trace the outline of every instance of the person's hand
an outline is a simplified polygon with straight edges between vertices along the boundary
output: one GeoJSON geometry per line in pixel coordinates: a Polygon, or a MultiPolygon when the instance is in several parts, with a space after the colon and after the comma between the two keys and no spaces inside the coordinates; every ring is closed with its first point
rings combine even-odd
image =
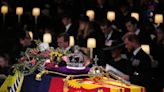
{"type": "Polygon", "coordinates": [[[123,78],[125,80],[129,80],[130,78],[130,76],[125,74],[126,75],[124,75],[120,78],[123,78]]]}

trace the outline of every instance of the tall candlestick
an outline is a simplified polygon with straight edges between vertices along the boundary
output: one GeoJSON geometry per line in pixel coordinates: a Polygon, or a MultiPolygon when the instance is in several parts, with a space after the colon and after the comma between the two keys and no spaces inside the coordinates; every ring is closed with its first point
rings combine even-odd
{"type": "Polygon", "coordinates": [[[92,60],[93,56],[93,48],[90,48],[90,57],[92,60]]]}
{"type": "Polygon", "coordinates": [[[1,7],[1,12],[3,15],[3,23],[5,23],[5,16],[8,12],[8,6],[4,5],[1,7]]]}
{"type": "Polygon", "coordinates": [[[22,16],[18,15],[18,23],[22,22],[21,21],[21,17],[22,16]]]}
{"type": "Polygon", "coordinates": [[[23,13],[23,7],[17,7],[16,10],[16,15],[18,15],[18,23],[20,23],[21,16],[23,13]]]}
{"type": "Polygon", "coordinates": [[[4,5],[1,7],[1,13],[3,14],[7,14],[8,12],[8,6],[4,5]]]}
{"type": "Polygon", "coordinates": [[[34,7],[36,8],[33,8],[32,14],[35,18],[35,24],[37,24],[37,18],[40,14],[40,8],[34,7]]]}
{"type": "Polygon", "coordinates": [[[87,41],[87,48],[91,49],[90,50],[90,57],[92,60],[93,56],[93,48],[96,48],[96,39],[94,38],[89,38],[87,41]]]}
{"type": "Polygon", "coordinates": [[[71,36],[69,38],[69,46],[74,46],[74,42],[75,44],[74,39],[74,38],[75,37],[71,36]]]}
{"type": "Polygon", "coordinates": [[[17,7],[16,10],[16,15],[22,15],[23,13],[23,7],[17,7]]]}

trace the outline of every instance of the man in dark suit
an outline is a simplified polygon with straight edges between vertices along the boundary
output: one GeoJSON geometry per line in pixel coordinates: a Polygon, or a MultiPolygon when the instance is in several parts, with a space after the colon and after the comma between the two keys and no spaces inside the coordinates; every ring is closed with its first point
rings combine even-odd
{"type": "Polygon", "coordinates": [[[132,33],[127,33],[123,38],[125,45],[125,46],[128,50],[128,51],[132,52],[132,58],[130,59],[131,61],[132,70],[131,74],[123,77],[125,79],[130,80],[130,82],[137,85],[144,86],[146,88],[147,92],[151,92],[151,60],[149,56],[141,49],[141,47],[138,36],[132,33]]]}
{"type": "Polygon", "coordinates": [[[70,14],[63,14],[62,18],[62,22],[65,28],[63,29],[65,29],[64,32],[65,32],[71,36],[72,36],[76,37],[77,35],[78,29],[78,25],[74,24],[72,18],[70,14]]]}
{"type": "Polygon", "coordinates": [[[19,30],[18,39],[18,43],[16,43],[16,45],[12,48],[11,55],[12,53],[11,57],[12,63],[18,63],[18,58],[22,57],[21,52],[25,52],[27,48],[35,48],[37,46],[35,42],[31,40],[31,38],[28,32],[28,31],[23,30],[19,30]]]}
{"type": "Polygon", "coordinates": [[[104,34],[105,40],[105,44],[106,46],[110,46],[113,41],[121,41],[121,36],[119,31],[112,28],[112,23],[106,19],[104,20],[102,20],[101,24],[100,22],[100,27],[103,34],[104,34]]]}
{"type": "MultiPolygon", "coordinates": [[[[112,28],[112,24],[109,20],[105,19],[101,21],[100,20],[99,26],[100,24],[101,31],[103,34],[103,38],[105,39],[103,39],[105,43],[104,44],[103,48],[109,47],[112,46],[113,41],[114,42],[120,41],[121,43],[121,36],[119,31],[115,30],[112,28]]],[[[108,60],[110,61],[112,59],[111,54],[109,50],[101,50],[100,55],[101,58],[100,59],[98,63],[98,65],[105,66],[108,60]]]]}
{"type": "Polygon", "coordinates": [[[130,17],[126,19],[125,25],[127,29],[128,32],[131,32],[137,35],[139,38],[141,44],[149,44],[150,46],[152,39],[151,41],[150,34],[147,30],[143,29],[142,29],[139,27],[138,22],[134,17],[130,17]]]}

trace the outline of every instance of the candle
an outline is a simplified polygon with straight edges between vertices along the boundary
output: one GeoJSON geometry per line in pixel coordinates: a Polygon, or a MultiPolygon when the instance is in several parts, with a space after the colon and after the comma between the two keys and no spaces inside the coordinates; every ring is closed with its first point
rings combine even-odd
{"type": "Polygon", "coordinates": [[[115,12],[113,11],[108,11],[107,14],[107,19],[110,21],[114,21],[115,19],[115,12]]]}
{"type": "Polygon", "coordinates": [[[32,31],[27,32],[29,33],[31,40],[33,40],[33,35],[32,31]]]}
{"type": "Polygon", "coordinates": [[[23,7],[17,7],[16,10],[16,15],[22,15],[23,13],[23,7]]]}
{"type": "Polygon", "coordinates": [[[133,12],[132,14],[131,12],[131,17],[134,17],[138,22],[139,20],[139,14],[135,12],[133,12]]]}
{"type": "Polygon", "coordinates": [[[163,15],[161,14],[155,14],[155,20],[154,20],[156,24],[164,23],[163,22],[163,15]]]}
{"type": "Polygon", "coordinates": [[[90,48],[96,48],[96,39],[94,38],[89,38],[87,41],[87,47],[90,48]]]}
{"type": "Polygon", "coordinates": [[[93,21],[94,19],[95,14],[93,10],[87,10],[86,14],[89,18],[90,21],[93,21]]]}
{"type": "Polygon", "coordinates": [[[35,18],[35,24],[37,24],[37,18],[40,14],[40,8],[35,7],[34,9],[33,7],[32,14],[35,18]]]}
{"type": "Polygon", "coordinates": [[[145,44],[144,44],[142,45],[141,46],[142,50],[148,54],[150,54],[150,46],[145,44]]]}
{"type": "Polygon", "coordinates": [[[8,6],[4,5],[1,7],[1,12],[3,15],[3,23],[5,23],[5,14],[9,13],[8,12],[8,6]]]}
{"type": "Polygon", "coordinates": [[[74,38],[75,37],[71,36],[69,38],[69,46],[74,46],[74,38]]]}
{"type": "Polygon", "coordinates": [[[35,7],[34,9],[33,7],[32,15],[35,16],[39,16],[40,14],[40,8],[35,7]]]}
{"type": "Polygon", "coordinates": [[[51,43],[52,41],[52,37],[50,33],[45,33],[43,36],[43,42],[47,43],[51,43]]]}
{"type": "Polygon", "coordinates": [[[17,7],[16,10],[16,15],[18,15],[18,23],[20,23],[20,18],[23,13],[23,7],[17,7]]]}
{"type": "Polygon", "coordinates": [[[89,38],[87,41],[87,48],[90,48],[90,57],[92,60],[93,56],[93,48],[96,48],[96,39],[94,38],[89,38]]]}
{"type": "Polygon", "coordinates": [[[8,6],[4,5],[1,7],[1,13],[3,14],[7,14],[8,12],[8,6]]]}

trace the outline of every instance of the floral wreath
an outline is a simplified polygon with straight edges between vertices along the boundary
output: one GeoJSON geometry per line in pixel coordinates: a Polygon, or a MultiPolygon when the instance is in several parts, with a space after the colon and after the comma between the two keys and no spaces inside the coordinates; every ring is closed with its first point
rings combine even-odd
{"type": "Polygon", "coordinates": [[[35,47],[37,48],[27,48],[25,52],[21,52],[21,55],[22,57],[18,59],[18,64],[16,64],[12,67],[17,69],[19,70],[23,73],[24,73],[25,77],[27,75],[33,74],[36,70],[41,71],[45,70],[46,69],[46,65],[49,64],[51,65],[51,67],[55,65],[58,65],[61,61],[65,61],[65,63],[68,59],[64,56],[68,56],[66,55],[71,52],[67,51],[66,53],[63,49],[58,49],[60,48],[54,49],[53,47],[49,47],[48,44],[44,43],[43,43],[39,40],[34,40],[37,46],[35,47]]]}

